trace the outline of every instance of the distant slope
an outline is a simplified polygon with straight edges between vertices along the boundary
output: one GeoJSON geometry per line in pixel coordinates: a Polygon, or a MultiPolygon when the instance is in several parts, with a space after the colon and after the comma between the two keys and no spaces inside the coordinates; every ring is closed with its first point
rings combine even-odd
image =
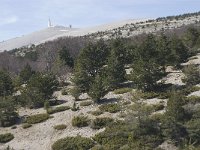
{"type": "Polygon", "coordinates": [[[17,48],[23,47],[24,46],[28,46],[33,44],[36,45],[46,42],[51,37],[57,36],[71,31],[75,30],[77,29],[72,29],[60,26],[56,26],[54,27],[50,27],[39,31],[33,32],[33,33],[12,39],[6,41],[0,42],[0,52],[6,50],[11,50],[17,48]]]}
{"type": "Polygon", "coordinates": [[[109,30],[123,26],[128,23],[135,23],[140,21],[142,20],[127,20],[125,21],[124,21],[108,24],[98,26],[94,27],[85,28],[81,29],[70,28],[59,26],[52,27],[41,30],[24,36],[12,39],[6,41],[0,42],[0,52],[5,51],[3,50],[8,50],[8,51],[13,49],[18,48],[25,46],[28,46],[33,44],[36,45],[57,39],[61,37],[74,36],[82,36],[98,32],[99,31],[104,31],[109,30]]]}
{"type": "Polygon", "coordinates": [[[61,37],[76,36],[87,36],[93,39],[94,38],[104,38],[106,39],[120,37],[129,37],[137,35],[144,33],[155,33],[159,31],[163,31],[168,30],[180,28],[187,25],[194,24],[200,24],[200,12],[196,12],[198,13],[193,13],[185,14],[177,16],[172,16],[154,19],[155,20],[149,20],[145,19],[141,20],[128,20],[107,24],[98,26],[79,29],[70,28],[59,26],[52,27],[39,31],[20,37],[1,42],[0,43],[0,52],[5,51],[3,50],[8,50],[8,51],[16,48],[20,48],[20,47],[32,45],[32,44],[37,45],[44,43],[48,41],[52,41],[57,39],[61,37]]]}

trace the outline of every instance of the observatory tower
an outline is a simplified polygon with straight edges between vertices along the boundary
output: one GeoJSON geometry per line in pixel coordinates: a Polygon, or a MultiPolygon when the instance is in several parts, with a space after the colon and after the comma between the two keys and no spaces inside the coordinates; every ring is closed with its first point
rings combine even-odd
{"type": "Polygon", "coordinates": [[[51,22],[50,18],[49,17],[48,23],[48,27],[53,27],[52,23],[51,22]]]}

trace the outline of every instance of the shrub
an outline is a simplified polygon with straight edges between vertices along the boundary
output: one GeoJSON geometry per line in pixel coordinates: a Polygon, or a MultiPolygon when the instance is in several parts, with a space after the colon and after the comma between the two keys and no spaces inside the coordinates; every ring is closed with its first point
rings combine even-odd
{"type": "Polygon", "coordinates": [[[54,129],[58,130],[62,130],[66,129],[67,126],[63,124],[58,125],[54,126],[54,129]]]}
{"type": "Polygon", "coordinates": [[[97,118],[94,120],[92,120],[91,124],[91,128],[94,129],[99,129],[104,127],[108,125],[114,121],[112,118],[108,118],[104,117],[106,118],[97,118]]]}
{"type": "Polygon", "coordinates": [[[12,140],[13,138],[14,140],[14,135],[10,133],[5,133],[7,134],[0,134],[0,143],[6,143],[12,140]]]}
{"type": "Polygon", "coordinates": [[[188,103],[197,104],[195,103],[200,103],[200,97],[198,96],[190,96],[186,98],[186,102],[188,103]]]}
{"type": "Polygon", "coordinates": [[[87,150],[91,149],[94,145],[94,141],[88,138],[83,137],[79,136],[75,137],[68,137],[61,139],[60,139],[53,144],[52,146],[52,150],[87,150]]]}
{"type": "Polygon", "coordinates": [[[50,104],[49,101],[45,101],[44,104],[44,109],[47,110],[50,108],[50,104]]]}
{"type": "Polygon", "coordinates": [[[22,128],[25,129],[29,128],[33,125],[26,123],[22,125],[22,128]]]}
{"type": "Polygon", "coordinates": [[[124,104],[122,105],[128,105],[132,103],[130,101],[126,101],[122,103],[124,104]]]}
{"type": "Polygon", "coordinates": [[[155,104],[157,105],[153,105],[154,110],[157,111],[162,110],[166,107],[162,104],[155,104]]]}
{"type": "Polygon", "coordinates": [[[53,108],[55,109],[51,109],[51,108],[47,110],[48,114],[53,114],[59,112],[65,111],[70,109],[70,107],[68,106],[60,106],[58,107],[53,108]]]}
{"type": "Polygon", "coordinates": [[[47,120],[48,118],[49,120],[49,115],[44,113],[45,114],[39,114],[30,116],[26,119],[26,123],[30,124],[34,124],[42,122],[47,120]]]}
{"type": "Polygon", "coordinates": [[[164,114],[163,114],[158,113],[153,115],[152,114],[151,119],[155,121],[160,121],[164,119],[164,114]]]}
{"type": "Polygon", "coordinates": [[[66,89],[62,89],[61,94],[64,95],[68,95],[68,91],[66,89]]]}
{"type": "Polygon", "coordinates": [[[111,113],[115,113],[121,110],[119,105],[117,104],[105,104],[103,105],[102,105],[98,108],[102,111],[109,112],[111,113]]]}
{"type": "Polygon", "coordinates": [[[104,146],[99,145],[95,145],[91,150],[106,150],[102,147],[104,146]]]}
{"type": "Polygon", "coordinates": [[[81,89],[80,91],[79,87],[75,87],[69,91],[71,95],[75,98],[75,101],[78,101],[79,99],[80,94],[81,92],[80,93],[81,89]]]}
{"type": "Polygon", "coordinates": [[[113,91],[115,94],[122,94],[127,93],[132,91],[132,89],[130,88],[119,88],[121,89],[117,89],[113,91]]]}
{"type": "Polygon", "coordinates": [[[154,92],[144,92],[143,94],[142,92],[141,98],[145,99],[149,99],[154,98],[159,96],[159,94],[154,92]]]}
{"type": "Polygon", "coordinates": [[[85,102],[81,102],[80,105],[81,106],[88,106],[92,104],[94,102],[90,101],[83,101],[85,102]]]}
{"type": "Polygon", "coordinates": [[[78,107],[74,101],[72,108],[71,109],[72,111],[76,111],[79,110],[79,105],[78,107]]]}
{"type": "Polygon", "coordinates": [[[119,127],[113,126],[113,128],[106,128],[106,130],[102,132],[97,134],[94,136],[94,140],[98,142],[99,144],[104,145],[102,146],[106,148],[104,149],[112,150],[116,150],[120,149],[121,145],[122,147],[123,145],[128,143],[128,134],[125,132],[121,130],[125,128],[122,126],[119,127]]]}
{"type": "Polygon", "coordinates": [[[79,127],[84,127],[89,125],[89,121],[88,117],[82,116],[76,116],[78,117],[74,117],[72,120],[72,126],[79,127]]]}
{"type": "Polygon", "coordinates": [[[199,91],[200,89],[200,87],[196,86],[189,86],[181,90],[181,93],[186,96],[191,93],[197,91],[199,91]]]}
{"type": "Polygon", "coordinates": [[[97,111],[91,111],[90,113],[95,116],[98,116],[104,113],[100,110],[95,110],[97,111]]]}
{"type": "Polygon", "coordinates": [[[190,66],[186,66],[183,71],[185,75],[185,79],[184,77],[183,81],[184,82],[188,85],[195,85],[200,83],[200,75],[198,66],[194,65],[188,65],[190,66]]]}

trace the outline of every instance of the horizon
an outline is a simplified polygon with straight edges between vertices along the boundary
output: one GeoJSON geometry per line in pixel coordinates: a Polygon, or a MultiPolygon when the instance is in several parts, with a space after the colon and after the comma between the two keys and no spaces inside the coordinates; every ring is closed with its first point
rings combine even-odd
{"type": "Polygon", "coordinates": [[[192,13],[200,11],[198,7],[200,5],[200,1],[194,0],[167,0],[169,1],[161,0],[145,0],[141,1],[135,0],[110,0],[106,1],[96,0],[51,0],[47,1],[43,0],[31,0],[27,2],[26,0],[1,0],[0,5],[0,41],[4,41],[10,39],[22,36],[42,29],[47,28],[49,17],[51,20],[53,25],[59,25],[68,27],[70,25],[75,28],[79,28],[90,27],[109,23],[132,19],[154,19],[160,17],[173,16],[188,13],[192,13]]]}

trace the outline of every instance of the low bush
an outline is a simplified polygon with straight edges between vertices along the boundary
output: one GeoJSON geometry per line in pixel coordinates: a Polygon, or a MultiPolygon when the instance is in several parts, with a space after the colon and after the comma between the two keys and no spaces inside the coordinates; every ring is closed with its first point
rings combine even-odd
{"type": "Polygon", "coordinates": [[[110,150],[118,150],[124,145],[128,143],[128,139],[129,135],[126,130],[124,125],[118,124],[120,125],[115,125],[112,127],[108,127],[102,132],[95,135],[93,139],[100,144],[107,150],[107,149],[110,150]],[[125,129],[124,131],[122,130],[125,129]]]}
{"type": "Polygon", "coordinates": [[[87,118],[89,117],[81,116],[77,116],[73,118],[72,121],[72,126],[77,127],[84,127],[89,125],[89,121],[91,121],[87,118]]]}
{"type": "Polygon", "coordinates": [[[162,99],[168,99],[170,96],[170,92],[163,92],[159,93],[159,94],[157,98],[162,99]]]}
{"type": "Polygon", "coordinates": [[[146,99],[151,99],[159,96],[159,94],[154,92],[145,92],[141,94],[141,98],[146,99]]]}
{"type": "Polygon", "coordinates": [[[61,139],[60,139],[53,144],[52,146],[52,150],[87,150],[91,149],[94,145],[95,144],[94,141],[89,138],[81,137],[82,136],[78,136],[76,137],[68,137],[61,139]]]}
{"type": "Polygon", "coordinates": [[[155,104],[157,105],[153,105],[154,110],[157,111],[162,110],[166,107],[162,104],[155,104]]]}
{"type": "Polygon", "coordinates": [[[158,122],[159,120],[159,122],[164,119],[165,115],[164,117],[164,114],[156,113],[158,114],[153,114],[151,117],[151,119],[158,122]]]}
{"type": "Polygon", "coordinates": [[[81,106],[88,106],[92,104],[94,102],[92,101],[83,101],[85,102],[81,102],[80,105],[81,106]]]}
{"type": "Polygon", "coordinates": [[[54,126],[54,129],[58,130],[62,130],[66,129],[67,126],[63,124],[58,125],[54,126]]]}
{"type": "Polygon", "coordinates": [[[76,111],[79,110],[79,106],[77,106],[76,102],[74,102],[72,108],[71,109],[72,111],[76,111]]]}
{"type": "Polygon", "coordinates": [[[97,111],[92,111],[89,113],[95,116],[98,116],[104,113],[100,110],[95,110],[97,111]]]}
{"type": "Polygon", "coordinates": [[[117,89],[113,91],[115,94],[122,94],[127,93],[132,91],[132,89],[130,88],[119,88],[121,89],[117,89]]]}
{"type": "Polygon", "coordinates": [[[45,114],[41,114],[33,115],[28,117],[25,122],[29,124],[34,124],[42,122],[47,120],[48,118],[49,120],[49,115],[44,113],[45,114]]]}
{"type": "Polygon", "coordinates": [[[70,107],[68,106],[61,106],[57,107],[53,108],[55,109],[51,108],[47,110],[48,114],[53,114],[59,112],[65,111],[70,109],[70,107]]]}
{"type": "Polygon", "coordinates": [[[97,118],[93,120],[92,120],[91,124],[91,128],[94,129],[99,129],[104,127],[108,125],[114,121],[112,118],[109,118],[105,117],[103,118],[97,118]]]}
{"type": "Polygon", "coordinates": [[[22,125],[22,128],[25,129],[29,128],[33,125],[26,123],[22,125]]]}
{"type": "Polygon", "coordinates": [[[106,150],[102,147],[104,146],[99,145],[95,145],[95,146],[90,149],[93,150],[106,150]]]}
{"type": "Polygon", "coordinates": [[[0,134],[0,143],[6,143],[12,140],[13,138],[14,140],[14,135],[10,133],[5,133],[7,134],[0,134]]]}
{"type": "Polygon", "coordinates": [[[105,104],[100,106],[99,105],[99,109],[102,111],[106,112],[115,113],[121,110],[120,106],[117,104],[105,104]]]}
{"type": "Polygon", "coordinates": [[[188,85],[188,87],[181,89],[181,91],[180,92],[184,95],[186,96],[192,93],[192,92],[199,91],[200,89],[200,87],[196,86],[193,86],[189,87],[188,85]]]}
{"type": "Polygon", "coordinates": [[[143,112],[145,112],[145,113],[150,115],[150,114],[154,112],[155,110],[153,106],[154,105],[144,104],[138,104],[140,105],[137,104],[133,104],[129,106],[129,109],[133,111],[136,111],[137,113],[138,109],[143,112]]]}
{"type": "Polygon", "coordinates": [[[68,95],[68,91],[66,89],[62,89],[61,92],[62,95],[68,95]]]}
{"type": "Polygon", "coordinates": [[[122,103],[124,104],[122,105],[128,105],[132,103],[130,101],[126,101],[122,103]]]}
{"type": "Polygon", "coordinates": [[[200,103],[200,97],[198,96],[190,96],[186,98],[186,103],[197,104],[195,103],[200,103]]]}

